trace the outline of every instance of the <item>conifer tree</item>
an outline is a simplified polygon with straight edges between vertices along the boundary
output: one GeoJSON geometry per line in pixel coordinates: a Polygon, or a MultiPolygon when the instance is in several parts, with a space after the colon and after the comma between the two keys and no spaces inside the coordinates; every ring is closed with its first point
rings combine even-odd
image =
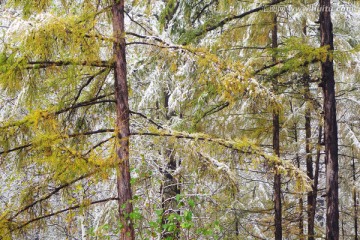
{"type": "MultiPolygon", "coordinates": [[[[324,95],[335,96],[335,91],[325,89],[330,71],[326,70],[333,58],[347,66],[357,58],[353,31],[345,51],[331,49],[331,41],[320,46],[313,23],[315,13],[297,13],[290,17],[286,7],[311,5],[317,1],[264,1],[258,3],[228,0],[210,0],[92,1],[10,0],[5,7],[10,12],[7,20],[1,19],[6,34],[1,34],[0,81],[2,99],[0,109],[0,166],[3,171],[0,202],[0,236],[5,239],[48,238],[67,238],[174,239],[246,238],[271,239],[314,239],[334,232],[322,228],[322,195],[330,199],[324,190],[322,158],[321,95],[317,86],[322,72],[324,95]],[[308,17],[308,35],[298,19],[308,17]]],[[[342,135],[339,151],[342,161],[339,176],[352,178],[351,184],[340,183],[342,232],[337,234],[345,238],[357,231],[351,228],[357,225],[357,209],[358,147],[356,143],[357,128],[348,124],[355,119],[356,106],[347,103],[358,98],[353,86],[357,78],[355,73],[348,79],[341,76],[345,71],[340,68],[334,74],[342,80],[337,83],[340,108],[339,131],[342,135]],[[355,149],[349,157],[348,145],[355,149]]],[[[329,96],[324,99],[325,116],[335,117],[326,108],[329,96]]],[[[323,36],[329,36],[327,25],[321,23],[323,36]]],[[[327,13],[321,12],[322,19],[329,20],[327,13]]],[[[326,152],[330,154],[333,148],[328,146],[326,152]]]]}

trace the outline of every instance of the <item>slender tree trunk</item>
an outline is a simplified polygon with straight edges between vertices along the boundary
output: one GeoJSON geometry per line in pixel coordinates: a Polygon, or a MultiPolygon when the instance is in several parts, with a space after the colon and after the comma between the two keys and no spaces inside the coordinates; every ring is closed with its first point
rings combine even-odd
{"type": "Polygon", "coordinates": [[[115,66],[114,70],[116,109],[117,116],[116,123],[117,145],[116,152],[118,160],[117,181],[119,212],[119,217],[121,226],[120,239],[123,240],[132,240],[135,238],[133,225],[129,215],[133,210],[131,201],[132,199],[132,193],[130,181],[129,150],[129,138],[130,134],[129,123],[129,113],[128,92],[127,81],[126,60],[124,30],[124,0],[114,0],[112,8],[112,19],[114,39],[115,39],[113,48],[114,54],[115,66]]]}
{"type": "MultiPolygon", "coordinates": [[[[354,184],[353,193],[353,200],[354,218],[353,216],[354,224],[354,231],[355,233],[354,240],[358,240],[358,206],[357,193],[355,183],[356,185],[356,175],[355,160],[354,155],[352,158],[352,164],[353,180],[354,184]]],[[[353,153],[351,154],[353,155],[353,153]]]]}
{"type": "MultiPolygon", "coordinates": [[[[282,214],[281,191],[281,175],[275,170],[274,179],[274,194],[275,224],[275,240],[282,240],[282,214]]],[[[279,114],[279,110],[275,109],[273,112],[273,150],[275,155],[280,157],[280,127],[279,114]]],[[[277,35],[277,16],[274,12],[273,19],[273,23],[274,25],[272,31],[272,48],[278,48],[277,35]]],[[[274,92],[277,93],[277,82],[274,78],[273,83],[274,92]]],[[[276,56],[273,56],[273,62],[276,62],[276,56]]],[[[277,0],[272,0],[275,1],[277,0]]]]}
{"type": "MultiPolygon", "coordinates": [[[[311,96],[310,93],[310,87],[309,83],[310,81],[310,77],[308,72],[308,68],[304,68],[305,73],[303,75],[304,91],[305,91],[304,95],[306,103],[305,114],[305,136],[306,164],[307,176],[312,180],[314,180],[313,163],[312,155],[311,140],[312,135],[311,130],[311,110],[309,106],[311,96]]],[[[315,190],[314,181],[312,185],[312,190],[308,192],[307,197],[307,204],[308,226],[308,240],[314,240],[315,231],[314,233],[315,214],[316,196],[315,190]]],[[[302,24],[304,38],[307,34],[306,18],[304,18],[302,24]]]]}
{"type": "MultiPolygon", "coordinates": [[[[308,192],[307,196],[308,208],[307,206],[308,220],[308,240],[314,240],[315,230],[314,232],[315,216],[316,197],[315,188],[313,166],[311,143],[310,139],[312,138],[311,129],[311,110],[307,105],[305,112],[305,126],[306,148],[306,163],[307,175],[309,179],[313,180],[312,186],[312,190],[308,192]]],[[[305,90],[305,97],[308,102],[310,97],[309,88],[309,77],[307,74],[304,76],[305,90]]]]}
{"type": "MultiPolygon", "coordinates": [[[[282,238],[282,213],[281,192],[281,176],[279,173],[275,172],[274,179],[274,197],[275,219],[275,239],[277,240],[281,240],[282,238]]],[[[279,115],[280,114],[277,113],[273,114],[273,145],[274,153],[278,156],[280,156],[279,145],[279,115]]]]}
{"type": "MultiPolygon", "coordinates": [[[[164,182],[161,187],[162,195],[162,206],[163,210],[162,223],[163,225],[169,222],[168,216],[173,213],[180,215],[180,211],[178,209],[178,204],[176,200],[176,195],[180,194],[180,187],[177,180],[173,176],[173,172],[177,169],[177,165],[173,150],[174,149],[166,149],[166,155],[169,159],[166,169],[162,170],[164,177],[164,182]]],[[[179,239],[180,227],[180,223],[176,222],[177,227],[171,232],[166,232],[160,237],[163,239],[179,239]]]]}
{"type": "MultiPolygon", "coordinates": [[[[176,200],[176,195],[180,194],[181,192],[180,186],[178,180],[172,176],[174,172],[178,168],[174,150],[172,144],[168,144],[166,151],[166,156],[168,161],[167,165],[165,169],[160,169],[164,177],[164,181],[161,186],[162,198],[162,206],[163,212],[162,221],[162,225],[166,224],[169,220],[168,221],[168,216],[172,213],[176,213],[180,216],[180,211],[178,208],[178,204],[176,200]]],[[[180,223],[178,222],[176,223],[177,227],[171,232],[166,232],[162,234],[161,239],[179,239],[180,227],[180,223]]],[[[168,102],[170,97],[168,92],[165,92],[164,99],[164,104],[166,119],[170,120],[171,117],[168,112],[169,108],[168,102]]]]}
{"type": "MultiPolygon", "coordinates": [[[[309,179],[314,180],[313,165],[311,143],[311,136],[312,138],[311,129],[311,112],[310,108],[306,105],[305,116],[305,129],[306,145],[306,163],[307,175],[309,179]]],[[[314,240],[314,236],[315,234],[314,230],[315,216],[313,213],[315,213],[315,208],[316,202],[315,192],[314,181],[312,184],[312,190],[308,192],[307,197],[308,207],[307,205],[308,221],[308,240],[314,240]]],[[[309,75],[305,74],[303,78],[305,87],[305,98],[308,102],[310,98],[309,81],[309,75]]]]}
{"type": "MultiPolygon", "coordinates": [[[[299,201],[299,238],[300,240],[304,240],[304,218],[303,213],[304,207],[303,198],[300,194],[299,201]]],[[[295,122],[294,129],[295,141],[297,144],[298,140],[298,134],[297,129],[297,125],[295,122]]],[[[296,155],[297,167],[300,169],[301,166],[299,154],[297,153],[296,155]]]]}
{"type": "Polygon", "coordinates": [[[310,239],[314,240],[315,238],[315,230],[314,232],[315,226],[315,217],[317,202],[318,184],[320,165],[321,150],[322,136],[323,134],[321,125],[319,125],[318,141],[317,146],[317,151],[315,165],[315,170],[313,183],[312,188],[312,198],[313,202],[311,204],[311,208],[309,212],[309,223],[307,223],[312,225],[307,227],[311,232],[307,234],[309,235],[308,239],[310,239]],[[311,233],[312,235],[309,234],[311,233]]]}
{"type": "MultiPolygon", "coordinates": [[[[344,219],[341,219],[341,225],[342,235],[342,239],[345,240],[345,232],[344,223],[344,219]]],[[[341,211],[343,211],[342,204],[341,206],[341,211]]]]}
{"type": "Polygon", "coordinates": [[[320,19],[319,17],[320,24],[321,46],[328,46],[329,53],[325,61],[321,63],[321,68],[322,80],[321,85],[323,89],[324,99],[324,130],[325,152],[326,176],[326,239],[330,240],[339,239],[339,217],[338,184],[338,137],[337,133],[336,110],[335,87],[334,73],[332,56],[333,48],[333,37],[330,7],[331,7],[330,0],[320,0],[320,19]]]}
{"type": "MultiPolygon", "coordinates": [[[[299,222],[298,228],[299,226],[299,234],[298,232],[299,238],[300,240],[304,240],[304,218],[303,213],[304,207],[303,198],[300,194],[299,199],[299,214],[298,218],[299,222]]],[[[295,143],[298,143],[298,134],[297,127],[298,125],[296,121],[293,126],[294,132],[294,137],[295,143]]],[[[296,154],[296,160],[297,166],[300,170],[301,165],[301,161],[298,152],[296,154]]],[[[294,111],[292,102],[290,100],[290,108],[293,115],[294,113],[294,111]]]]}

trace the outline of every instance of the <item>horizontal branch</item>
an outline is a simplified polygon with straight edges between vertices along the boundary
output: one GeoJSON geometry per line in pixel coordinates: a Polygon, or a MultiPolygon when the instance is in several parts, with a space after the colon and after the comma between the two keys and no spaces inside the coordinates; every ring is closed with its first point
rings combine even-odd
{"type": "Polygon", "coordinates": [[[67,66],[74,65],[85,66],[100,67],[104,67],[111,68],[114,66],[114,62],[112,61],[84,61],[80,62],[72,61],[29,61],[27,66],[26,69],[38,69],[50,67],[61,66],[67,66]]]}
{"type": "Polygon", "coordinates": [[[89,106],[97,104],[106,103],[114,103],[117,101],[113,100],[101,100],[97,101],[87,101],[81,102],[72,106],[59,110],[54,113],[57,115],[66,112],[70,110],[74,110],[74,109],[82,107],[89,106]]]}
{"type": "MultiPolygon", "coordinates": [[[[283,60],[280,60],[276,62],[265,66],[253,72],[254,75],[258,74],[263,71],[271,68],[277,66],[277,65],[286,63],[299,58],[299,56],[296,56],[291,58],[283,60]]],[[[299,67],[305,67],[309,65],[320,61],[320,59],[314,58],[313,60],[309,61],[305,61],[298,66],[299,67]]],[[[270,76],[273,77],[277,77],[283,74],[289,72],[287,71],[293,70],[293,68],[291,69],[282,69],[278,72],[270,76]]]]}
{"type": "Polygon", "coordinates": [[[133,111],[130,110],[130,114],[137,115],[145,119],[154,125],[158,127],[158,129],[163,129],[163,127],[162,126],[151,119],[149,118],[145,115],[141,113],[133,111]]]}
{"type": "Polygon", "coordinates": [[[157,42],[163,44],[161,45],[160,45],[152,43],[136,41],[132,42],[126,43],[126,45],[146,45],[153,46],[161,48],[176,49],[186,50],[188,49],[184,49],[184,47],[180,45],[172,45],[166,42],[160,38],[155,36],[140,35],[140,34],[132,32],[126,32],[126,34],[132,36],[142,39],[149,40],[153,40],[157,42]]]}
{"type": "Polygon", "coordinates": [[[21,146],[16,147],[12,149],[1,151],[0,150],[0,155],[9,153],[20,150],[27,148],[32,146],[31,142],[30,144],[26,144],[21,146]]]}
{"type": "Polygon", "coordinates": [[[165,44],[167,44],[167,43],[158,37],[154,36],[141,35],[137,33],[131,32],[126,32],[126,35],[128,35],[143,39],[152,40],[165,44]]]}
{"type": "Polygon", "coordinates": [[[230,144],[225,143],[221,141],[218,140],[220,139],[205,137],[200,137],[182,134],[174,133],[162,133],[140,132],[134,132],[130,134],[133,136],[146,136],[169,137],[173,137],[179,139],[188,139],[193,140],[206,141],[216,143],[227,148],[236,149],[230,144]]]}
{"type": "MultiPolygon", "coordinates": [[[[73,106],[62,109],[55,112],[56,116],[57,115],[73,109],[96,104],[105,103],[114,103],[117,101],[113,100],[101,100],[95,101],[89,100],[91,101],[87,101],[79,103],[73,106]]],[[[58,137],[60,138],[71,138],[81,136],[86,136],[98,134],[103,133],[112,133],[116,130],[112,129],[101,129],[97,130],[80,133],[75,133],[67,135],[61,136],[58,137]]],[[[6,154],[20,150],[22,150],[30,147],[33,146],[33,143],[29,143],[11,149],[0,151],[0,155],[6,154]]],[[[141,113],[133,111],[130,111],[131,114],[137,115],[145,119],[154,125],[159,129],[163,129],[163,127],[145,115],[141,113]]],[[[102,98],[107,96],[105,95],[101,96],[97,98],[102,98]]]]}
{"type": "Polygon", "coordinates": [[[32,219],[11,230],[10,232],[12,232],[16,230],[19,230],[32,223],[40,220],[54,216],[68,211],[78,209],[84,206],[91,205],[112,201],[118,200],[119,199],[115,197],[111,197],[113,198],[110,198],[94,201],[88,203],[82,204],[78,204],[61,210],[45,215],[32,219]]]}
{"type": "MultiPolygon", "coordinates": [[[[59,136],[59,138],[71,138],[81,136],[86,136],[98,134],[103,133],[108,133],[116,131],[113,129],[98,129],[100,130],[88,131],[89,132],[76,133],[68,135],[59,136]]],[[[7,154],[16,151],[28,148],[34,145],[32,144],[34,143],[31,143],[27,144],[20,146],[7,150],[0,151],[0,155],[7,154]]]]}
{"type": "Polygon", "coordinates": [[[143,45],[152,46],[165,49],[177,49],[184,50],[181,46],[169,45],[169,44],[164,45],[160,45],[152,43],[136,41],[132,42],[130,42],[126,43],[127,46],[136,45],[143,45]]]}

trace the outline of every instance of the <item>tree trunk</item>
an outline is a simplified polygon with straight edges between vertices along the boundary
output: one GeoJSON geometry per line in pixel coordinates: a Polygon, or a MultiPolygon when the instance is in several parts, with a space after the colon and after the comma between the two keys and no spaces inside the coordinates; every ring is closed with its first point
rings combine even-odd
{"type": "MultiPolygon", "coordinates": [[[[166,169],[163,169],[162,172],[164,176],[164,182],[161,187],[162,197],[162,204],[163,212],[162,221],[162,225],[169,223],[168,216],[173,213],[180,215],[180,210],[178,210],[178,204],[176,200],[176,195],[180,194],[180,187],[176,178],[173,177],[173,172],[177,169],[177,165],[174,151],[171,147],[170,149],[166,149],[166,155],[169,159],[166,169]]],[[[173,231],[169,232],[164,232],[161,237],[161,239],[179,239],[180,227],[180,223],[177,221],[175,221],[176,227],[173,231]]],[[[171,220],[174,221],[176,220],[171,220]]]]}
{"type": "MultiPolygon", "coordinates": [[[[282,240],[282,216],[281,193],[281,175],[275,170],[274,181],[274,194],[275,224],[275,240],[282,240]]],[[[279,114],[279,110],[275,109],[273,112],[273,151],[276,156],[280,157],[280,131],[279,114]]],[[[277,17],[275,12],[273,18],[273,23],[274,25],[272,31],[272,48],[278,48],[277,37],[277,17]]],[[[274,92],[277,93],[277,83],[276,79],[273,79],[273,84],[274,92]]],[[[276,62],[276,56],[273,56],[273,62],[276,62]]]]}
{"type": "Polygon", "coordinates": [[[116,125],[117,142],[116,151],[118,163],[117,176],[117,181],[119,212],[119,218],[121,226],[120,239],[123,240],[132,240],[135,238],[133,225],[129,215],[133,210],[131,201],[132,199],[132,193],[130,181],[129,150],[129,138],[130,134],[129,123],[129,113],[128,92],[127,81],[126,60],[124,30],[124,0],[114,0],[112,8],[112,19],[114,39],[113,51],[115,63],[114,73],[115,87],[116,111],[117,114],[116,125]]]}
{"type": "MultiPolygon", "coordinates": [[[[299,224],[298,226],[299,230],[298,234],[300,240],[304,240],[304,218],[303,213],[304,207],[303,198],[300,194],[299,199],[299,217],[298,215],[299,224]]],[[[298,144],[298,132],[297,127],[298,125],[296,121],[293,126],[294,132],[294,139],[296,144],[298,144]]],[[[301,167],[301,161],[298,151],[296,154],[296,161],[298,169],[302,168],[301,167]]],[[[290,100],[290,108],[293,115],[294,113],[294,111],[292,102],[290,100]]]]}
{"type": "MultiPolygon", "coordinates": [[[[172,144],[167,144],[167,148],[165,152],[168,161],[167,165],[164,169],[160,169],[164,177],[164,180],[161,186],[163,215],[162,218],[162,225],[169,223],[168,216],[173,213],[180,215],[180,211],[176,199],[176,195],[180,194],[181,192],[180,186],[179,182],[173,175],[177,168],[177,162],[175,156],[175,152],[172,144]]],[[[180,222],[176,222],[176,228],[171,232],[165,232],[161,235],[161,239],[179,239],[180,229],[180,222]]],[[[169,101],[170,95],[166,90],[164,93],[164,104],[166,120],[171,120],[171,115],[169,112],[169,101]]]]}
{"type": "MultiPolygon", "coordinates": [[[[299,201],[299,238],[300,240],[304,240],[304,220],[303,211],[304,207],[303,198],[300,194],[299,201]]],[[[294,128],[295,142],[298,143],[298,136],[297,127],[297,123],[295,123],[294,126],[294,128]]],[[[297,152],[296,157],[297,166],[300,170],[301,164],[299,155],[297,152]]]]}
{"type": "MultiPolygon", "coordinates": [[[[353,200],[354,216],[353,221],[354,219],[354,231],[355,233],[354,240],[358,240],[358,202],[357,198],[356,183],[356,176],[355,159],[353,155],[352,159],[352,163],[353,179],[354,184],[353,191],[353,200]]],[[[354,153],[351,154],[354,155],[354,153]]],[[[353,150],[352,151],[353,153],[353,150]]]]}
{"type": "MultiPolygon", "coordinates": [[[[306,163],[307,175],[309,179],[314,180],[313,165],[312,155],[311,144],[310,140],[312,136],[311,131],[311,112],[310,108],[306,105],[305,116],[305,121],[306,153],[306,163]]],[[[315,191],[314,182],[312,185],[312,190],[308,192],[307,196],[308,208],[307,206],[308,220],[308,239],[310,240],[314,240],[314,236],[315,234],[314,229],[314,225],[315,215],[312,213],[315,213],[315,203],[316,199],[315,195],[315,191]]],[[[310,96],[309,89],[309,77],[306,73],[303,78],[304,78],[305,90],[305,97],[306,101],[309,101],[310,96]]]]}
{"type": "MultiPolygon", "coordinates": [[[[305,72],[303,75],[304,91],[304,95],[306,103],[305,114],[305,136],[306,164],[307,176],[312,180],[314,180],[313,163],[312,155],[311,140],[312,135],[311,130],[311,110],[309,106],[311,96],[310,93],[310,88],[309,81],[310,83],[310,78],[307,66],[304,70],[305,72]]],[[[312,185],[312,190],[307,193],[307,204],[308,226],[308,240],[314,240],[315,230],[314,232],[315,217],[315,213],[316,197],[314,181],[312,185]]],[[[304,18],[302,24],[304,38],[307,34],[306,18],[304,18]]]]}
{"type": "MultiPolygon", "coordinates": [[[[320,148],[321,150],[322,134],[322,127],[320,124],[319,129],[316,158],[315,165],[315,171],[313,179],[312,192],[308,192],[308,197],[310,194],[311,198],[311,202],[308,202],[308,240],[314,240],[315,238],[315,217],[317,201],[318,181],[319,175],[320,159],[321,153],[320,148]]],[[[309,197],[308,200],[309,201],[309,197]]]]}
{"type": "Polygon", "coordinates": [[[334,48],[333,45],[333,35],[330,9],[331,5],[330,0],[320,0],[320,19],[319,17],[320,24],[321,46],[328,46],[329,53],[325,61],[321,63],[321,68],[322,80],[321,85],[323,89],[324,99],[324,131],[325,153],[326,175],[326,239],[330,240],[339,239],[339,217],[338,194],[338,137],[337,132],[336,111],[335,88],[334,72],[332,54],[334,48]]]}

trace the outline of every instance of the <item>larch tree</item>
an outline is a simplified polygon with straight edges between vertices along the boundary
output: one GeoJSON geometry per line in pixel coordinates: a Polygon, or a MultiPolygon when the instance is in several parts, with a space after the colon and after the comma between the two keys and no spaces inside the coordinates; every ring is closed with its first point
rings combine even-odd
{"type": "MultiPolygon", "coordinates": [[[[263,239],[312,239],[329,236],[337,231],[323,229],[323,194],[329,204],[338,201],[336,191],[324,190],[325,180],[323,160],[322,135],[325,130],[326,163],[334,162],[334,136],[328,133],[337,122],[333,104],[338,97],[340,142],[339,159],[351,159],[351,163],[341,160],[340,178],[352,177],[351,183],[340,182],[342,231],[337,233],[345,237],[356,235],[358,190],[357,186],[360,146],[356,140],[360,130],[349,122],[359,120],[354,115],[359,97],[354,89],[358,80],[353,62],[357,63],[356,31],[336,36],[335,47],[331,43],[330,12],[320,11],[321,39],[318,34],[317,12],[287,11],[292,7],[316,6],[316,1],[266,1],[248,2],[229,0],[168,0],[132,1],[116,0],[52,1],[10,0],[3,5],[0,66],[1,103],[0,166],[3,171],[1,191],[0,236],[4,239],[48,238],[115,239],[236,239],[240,238],[263,239]],[[345,65],[341,67],[331,73],[332,60],[345,65]],[[330,76],[342,79],[334,90],[330,76]],[[324,90],[324,99],[318,87],[319,81],[324,90]],[[349,157],[348,145],[354,149],[349,157]],[[323,119],[321,99],[325,110],[323,119]]],[[[335,30],[344,33],[341,27],[349,20],[336,13],[335,30]]],[[[325,172],[336,182],[336,174],[328,165],[325,172]]],[[[328,224],[336,225],[337,218],[326,217],[328,224]]],[[[326,6],[330,1],[320,0],[326,6]]]]}
{"type": "Polygon", "coordinates": [[[9,159],[18,159],[23,170],[32,165],[37,166],[39,178],[50,184],[54,184],[54,190],[46,192],[47,185],[39,185],[35,191],[30,187],[19,202],[14,202],[14,207],[19,204],[18,208],[3,213],[1,226],[2,236],[6,238],[34,222],[56,214],[47,210],[44,217],[36,217],[37,213],[42,212],[45,202],[59,192],[85,179],[103,174],[111,169],[116,169],[118,197],[92,201],[88,198],[83,201],[60,212],[68,211],[89,205],[116,199],[118,203],[120,239],[135,239],[132,221],[133,210],[129,160],[129,108],[126,65],[124,15],[124,1],[117,1],[102,3],[95,1],[74,2],[66,1],[9,1],[5,4],[12,5],[19,9],[19,14],[28,18],[18,23],[25,31],[25,35],[21,36],[19,29],[15,29],[12,35],[6,39],[3,48],[1,83],[3,90],[9,96],[13,95],[25,104],[1,127],[6,133],[2,133],[3,155],[8,155],[9,159]],[[108,115],[107,119],[99,119],[101,112],[91,107],[101,104],[106,108],[115,103],[115,114],[108,115]],[[114,138],[105,133],[113,133],[115,137],[114,153],[107,156],[98,151],[114,138]],[[105,21],[104,14],[111,14],[112,32],[107,29],[99,33],[98,22],[105,21]],[[112,122],[111,115],[116,125],[108,129],[94,130],[112,122]],[[25,221],[22,215],[31,212],[36,216],[25,221]],[[89,140],[85,137],[102,133],[106,135],[89,140]],[[11,156],[13,151],[23,151],[23,155],[11,156]],[[23,99],[16,95],[23,91],[25,95],[23,99]],[[113,73],[113,84],[108,80],[113,73]],[[47,172],[53,177],[46,178],[47,172]],[[77,110],[85,108],[81,113],[77,110]],[[105,47],[109,50],[99,50],[105,47]],[[91,147],[91,141],[96,143],[91,147]]]}

